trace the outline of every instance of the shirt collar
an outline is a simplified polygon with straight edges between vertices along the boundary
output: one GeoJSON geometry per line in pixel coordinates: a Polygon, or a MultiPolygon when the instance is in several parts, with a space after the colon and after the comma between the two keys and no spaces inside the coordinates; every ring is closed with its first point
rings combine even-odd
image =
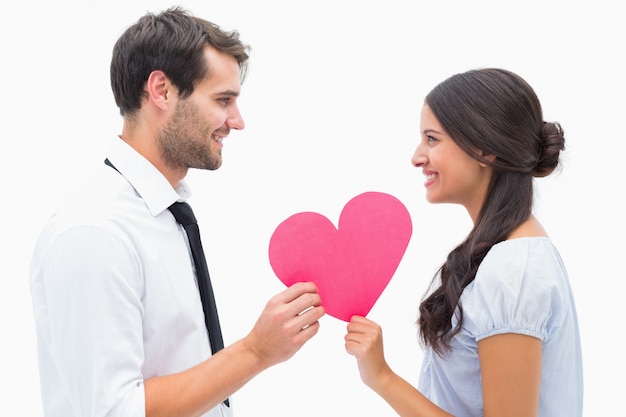
{"type": "Polygon", "coordinates": [[[182,179],[174,189],[162,173],[144,157],[122,139],[118,137],[110,143],[107,155],[109,160],[115,167],[126,179],[145,202],[148,209],[153,216],[157,216],[165,210],[172,204],[177,201],[184,201],[191,197],[191,191],[185,181],[182,179]]]}

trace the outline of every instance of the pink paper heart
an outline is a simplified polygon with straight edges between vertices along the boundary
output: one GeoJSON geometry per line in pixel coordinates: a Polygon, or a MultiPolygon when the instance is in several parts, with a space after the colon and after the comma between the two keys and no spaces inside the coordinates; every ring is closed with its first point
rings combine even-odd
{"type": "Polygon", "coordinates": [[[367,316],[393,276],[407,248],[412,232],[412,224],[408,211],[398,199],[388,194],[377,192],[366,192],[351,199],[342,210],[337,228],[326,217],[314,212],[303,212],[292,215],[277,226],[270,240],[269,249],[270,263],[277,277],[287,286],[297,282],[311,281],[316,283],[327,314],[348,322],[353,315],[367,316]]]}

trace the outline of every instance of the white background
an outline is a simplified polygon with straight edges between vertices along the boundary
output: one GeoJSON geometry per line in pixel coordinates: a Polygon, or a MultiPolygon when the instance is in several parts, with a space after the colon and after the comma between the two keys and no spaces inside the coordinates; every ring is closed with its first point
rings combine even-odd
{"type": "MultiPolygon", "coordinates": [[[[248,127],[231,135],[225,143],[223,168],[215,172],[192,172],[188,178],[194,194],[191,201],[200,220],[227,344],[247,334],[267,300],[284,287],[272,272],[266,252],[273,229],[289,215],[302,211],[319,211],[335,223],[345,202],[364,191],[382,191],[400,198],[411,213],[415,232],[395,276],[368,316],[383,325],[387,360],[399,374],[416,384],[422,354],[416,338],[416,309],[434,271],[471,228],[468,216],[460,207],[425,203],[421,172],[411,167],[410,157],[418,141],[419,112],[424,95],[436,84],[456,72],[483,66],[501,66],[519,73],[533,85],[543,104],[545,119],[561,121],[568,138],[562,173],[539,181],[536,213],[553,237],[568,267],[578,306],[585,361],[585,416],[623,414],[626,362],[623,343],[624,315],[624,193],[625,37],[624,13],[615,1],[574,2],[570,1],[362,1],[321,0],[316,2],[264,1],[188,1],[182,6],[228,29],[237,29],[253,49],[250,71],[239,103],[248,127]]],[[[34,330],[28,283],[28,268],[34,240],[64,189],[101,161],[109,139],[120,132],[121,122],[110,91],[108,74],[111,49],[120,33],[146,11],[160,11],[172,4],[164,1],[36,1],[5,3],[0,24],[3,150],[0,155],[2,185],[0,311],[0,415],[41,416],[34,330]]],[[[317,336],[289,361],[268,370],[234,395],[237,417],[350,416],[393,416],[391,409],[361,383],[353,358],[344,352],[345,323],[327,315],[317,336]]]]}

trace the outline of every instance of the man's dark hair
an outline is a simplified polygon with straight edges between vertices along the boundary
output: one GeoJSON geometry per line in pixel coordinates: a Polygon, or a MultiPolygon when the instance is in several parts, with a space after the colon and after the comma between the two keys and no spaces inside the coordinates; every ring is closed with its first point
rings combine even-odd
{"type": "Polygon", "coordinates": [[[238,31],[224,31],[218,25],[192,15],[181,7],[173,7],[156,15],[151,13],[146,14],[124,32],[114,46],[110,68],[111,84],[115,100],[122,115],[131,115],[138,110],[145,95],[144,86],[151,72],[161,70],[178,89],[182,98],[188,97],[194,90],[195,85],[209,74],[211,69],[206,64],[204,52],[206,47],[211,47],[236,59],[241,70],[241,81],[245,79],[249,54],[249,46],[241,42],[238,31]]]}

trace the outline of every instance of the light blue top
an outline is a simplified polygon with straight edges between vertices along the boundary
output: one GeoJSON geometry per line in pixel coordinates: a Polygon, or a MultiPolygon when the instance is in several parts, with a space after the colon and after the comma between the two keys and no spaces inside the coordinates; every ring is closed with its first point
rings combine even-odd
{"type": "MultiPolygon", "coordinates": [[[[542,369],[538,417],[582,417],[583,380],[581,347],[575,304],[565,267],[557,250],[548,237],[532,237],[508,240],[493,246],[480,265],[474,281],[466,287],[461,297],[464,319],[462,328],[452,341],[452,350],[442,358],[430,349],[426,351],[419,382],[419,390],[443,409],[457,417],[483,417],[482,387],[477,342],[483,338],[504,333],[514,333],[528,335],[540,339],[542,343],[542,369]]],[[[453,317],[453,327],[457,323],[453,317]]]]}

